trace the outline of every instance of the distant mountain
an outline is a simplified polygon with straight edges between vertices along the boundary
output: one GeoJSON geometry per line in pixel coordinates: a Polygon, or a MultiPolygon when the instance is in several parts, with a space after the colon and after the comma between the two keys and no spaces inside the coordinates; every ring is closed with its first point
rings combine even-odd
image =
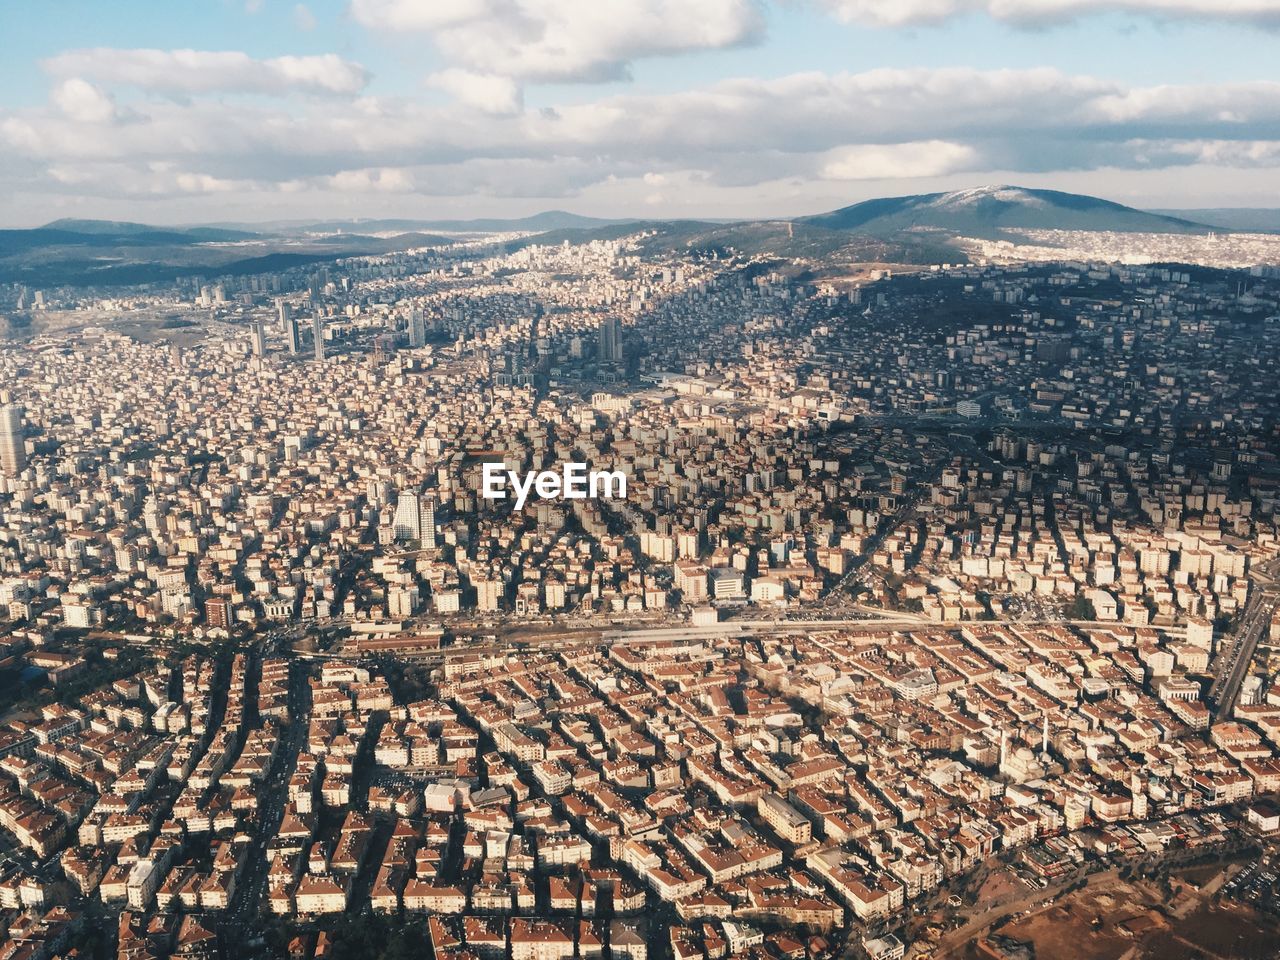
{"type": "Polygon", "coordinates": [[[1212,208],[1210,209],[1178,210],[1154,210],[1150,212],[1162,215],[1188,219],[1226,230],[1261,233],[1280,233],[1280,209],[1266,208],[1212,208]]]}
{"type": "Polygon", "coordinates": [[[40,227],[28,229],[0,229],[0,260],[51,251],[78,251],[80,256],[90,254],[140,257],[137,252],[122,255],[121,250],[138,248],[169,249],[198,248],[202,244],[270,241],[267,237],[244,231],[204,227],[180,228],[158,227],[126,222],[62,219],[40,227]]]}
{"type": "Polygon", "coordinates": [[[68,218],[62,218],[33,229],[46,230],[55,230],[86,234],[104,234],[121,235],[153,231],[160,228],[134,222],[68,218]]]}
{"type": "Polygon", "coordinates": [[[552,210],[521,218],[489,218],[461,220],[373,219],[330,220],[291,220],[257,223],[227,223],[214,226],[256,230],[295,236],[311,234],[374,234],[440,231],[451,233],[491,233],[524,232],[539,233],[558,230],[593,229],[637,222],[633,219],[610,219],[581,216],[564,211],[552,210]]]}
{"type": "Polygon", "coordinates": [[[723,257],[733,254],[779,258],[838,270],[850,263],[902,263],[922,264],[966,262],[965,254],[947,244],[944,238],[911,234],[883,237],[843,231],[786,220],[754,221],[643,220],[629,221],[592,229],[563,229],[527,236],[505,243],[508,252],[534,245],[554,245],[566,241],[577,244],[593,240],[609,240],[640,234],[639,247],[644,254],[675,254],[705,257],[723,257]]]}
{"type": "Polygon", "coordinates": [[[505,249],[641,235],[639,246],[644,253],[672,253],[711,258],[735,254],[787,261],[799,269],[836,274],[855,263],[928,264],[966,261],[957,237],[1000,239],[1019,229],[1065,229],[1090,231],[1201,234],[1220,229],[1280,231],[1280,211],[1255,210],[1143,211],[1094,197],[1012,186],[988,186],[967,190],[870,200],[816,216],[760,221],[606,219],[555,210],[515,219],[425,220],[404,219],[294,220],[251,224],[226,223],[156,226],[129,222],[64,219],[30,230],[0,230],[0,281],[33,285],[134,283],[183,276],[258,271],[292,265],[455,243],[460,235],[523,234],[505,244],[505,249]]]}
{"type": "Polygon", "coordinates": [[[262,234],[239,229],[229,229],[207,226],[177,227],[163,227],[130,222],[63,218],[35,229],[35,231],[55,231],[61,234],[76,234],[98,238],[106,237],[118,243],[133,237],[143,242],[151,242],[157,237],[161,238],[160,242],[172,242],[174,238],[185,238],[193,242],[232,242],[259,238],[262,234]]]}
{"type": "Polygon", "coordinates": [[[1185,219],[1149,213],[1096,197],[1012,186],[986,186],[967,190],[871,200],[823,214],[797,219],[797,223],[882,236],[915,230],[932,230],[956,236],[999,238],[1009,229],[1059,229],[1097,231],[1202,234],[1212,228],[1185,219]]]}
{"type": "Polygon", "coordinates": [[[39,228],[0,230],[0,282],[19,282],[34,286],[66,284],[113,285],[163,281],[181,276],[263,272],[352,256],[385,254],[417,247],[442,246],[456,242],[456,237],[416,232],[396,232],[374,237],[359,233],[286,236],[213,226],[159,227],[127,222],[63,219],[39,228]]]}
{"type": "Polygon", "coordinates": [[[458,237],[410,231],[385,235],[371,235],[359,233],[321,234],[295,238],[287,238],[290,247],[341,248],[351,252],[345,255],[388,253],[417,247],[442,246],[457,243],[458,237]]]}
{"type": "Polygon", "coordinates": [[[634,218],[613,219],[582,216],[564,211],[553,210],[518,219],[485,219],[425,221],[419,229],[424,229],[469,232],[544,232],[553,230],[598,228],[634,222],[634,218]]]}
{"type": "MultiPolygon", "coordinates": [[[[610,240],[638,234],[651,234],[655,237],[666,238],[681,242],[707,231],[716,229],[724,225],[710,221],[690,220],[655,220],[640,220],[599,221],[599,225],[589,226],[574,226],[550,229],[509,241],[505,245],[508,250],[520,249],[533,245],[554,245],[564,242],[579,243],[595,240],[610,240]]],[[[645,241],[641,246],[648,246],[650,241],[645,241]]]]}
{"type": "Polygon", "coordinates": [[[997,239],[1016,229],[1061,229],[1091,231],[1203,234],[1215,228],[1193,220],[1145,212],[1103,199],[1055,191],[1006,186],[989,186],[960,191],[870,200],[824,214],[787,220],[721,222],[693,221],[619,221],[603,227],[555,229],[518,241],[518,246],[609,238],[639,232],[648,234],[640,246],[650,252],[693,252],[724,255],[732,251],[742,254],[773,256],[801,261],[866,262],[925,264],[961,262],[966,258],[954,239],[958,237],[997,239]]]}

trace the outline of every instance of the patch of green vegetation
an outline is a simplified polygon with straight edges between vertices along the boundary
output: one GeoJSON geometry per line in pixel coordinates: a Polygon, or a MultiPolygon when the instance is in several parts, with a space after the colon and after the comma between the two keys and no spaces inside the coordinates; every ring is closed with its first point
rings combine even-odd
{"type": "Polygon", "coordinates": [[[1069,609],[1069,614],[1072,620],[1095,620],[1097,616],[1096,610],[1093,603],[1082,594],[1076,596],[1069,609]]]}

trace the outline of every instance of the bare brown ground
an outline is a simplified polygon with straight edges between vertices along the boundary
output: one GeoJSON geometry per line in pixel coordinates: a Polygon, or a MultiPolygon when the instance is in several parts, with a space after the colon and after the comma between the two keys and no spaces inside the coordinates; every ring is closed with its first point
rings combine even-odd
{"type": "MultiPolygon", "coordinates": [[[[1210,882],[1222,869],[1217,867],[1195,867],[1175,877],[1173,898],[1148,883],[1116,882],[1071,893],[1050,906],[1021,917],[1016,917],[989,932],[1033,943],[1037,960],[1253,960],[1276,960],[1280,955],[1280,924],[1251,909],[1232,904],[1201,903],[1197,888],[1210,882]]],[[[969,958],[976,956],[972,943],[952,955],[969,958]]]]}

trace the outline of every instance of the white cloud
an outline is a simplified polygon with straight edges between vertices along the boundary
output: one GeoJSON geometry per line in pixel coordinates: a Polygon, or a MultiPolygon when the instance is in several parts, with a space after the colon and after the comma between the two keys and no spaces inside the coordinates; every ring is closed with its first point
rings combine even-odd
{"type": "Polygon", "coordinates": [[[529,123],[530,137],[549,136],[585,145],[601,142],[683,152],[692,150],[807,153],[855,144],[887,144],[938,139],[960,142],[992,135],[1019,135],[1025,131],[1079,127],[1080,113],[1101,97],[1126,95],[1126,88],[1090,77],[1066,75],[1050,69],[984,71],[964,68],[902,70],[880,69],[857,73],[800,73],[773,79],[734,79],[699,90],[659,96],[618,96],[558,109],[558,119],[529,123]]]}
{"type": "MultiPolygon", "coordinates": [[[[214,175],[269,179],[292,167],[301,175],[329,175],[342,170],[490,160],[581,158],[661,176],[674,168],[703,168],[723,180],[745,183],[790,175],[849,174],[857,163],[927,162],[948,167],[969,162],[974,153],[1012,168],[1042,169],[1067,153],[1084,161],[1101,150],[1114,160],[1130,141],[1280,141],[1280,83],[1216,84],[1137,88],[1048,70],[876,70],[853,74],[802,73],[768,80],[740,79],[670,95],[622,95],[511,116],[492,116],[467,105],[437,107],[391,98],[365,97],[350,100],[225,103],[213,97],[131,103],[129,119],[86,139],[79,125],[106,116],[100,93],[87,92],[78,110],[25,110],[0,118],[0,135],[11,151],[56,163],[77,158],[153,160],[195,157],[214,175]]],[[[500,81],[481,102],[491,109],[512,106],[500,81]]]]}
{"type": "Polygon", "coordinates": [[[125,85],[166,94],[197,94],[217,92],[243,92],[273,94],[296,92],[331,94],[356,94],[368,83],[369,73],[363,66],[333,54],[302,56],[283,56],[259,61],[240,51],[218,51],[90,48],[64,52],[46,60],[42,64],[49,73],[58,77],[89,77],[109,85],[125,85]]]}
{"type": "Polygon", "coordinates": [[[450,25],[496,16],[500,9],[509,5],[499,0],[351,0],[350,11],[356,21],[367,27],[396,31],[427,31],[450,25]]]}
{"type": "Polygon", "coordinates": [[[820,175],[827,180],[873,180],[932,177],[981,168],[983,158],[972,146],[944,141],[933,140],[898,144],[876,145],[868,144],[836,148],[825,155],[820,168],[820,175]]]}
{"type": "Polygon", "coordinates": [[[891,27],[943,21],[961,15],[982,13],[1000,20],[1023,24],[1037,24],[1068,20],[1094,13],[1119,12],[1165,18],[1183,18],[1225,20],[1280,26],[1280,5],[1274,0],[819,0],[824,6],[845,22],[891,27]]]}
{"type": "Polygon", "coordinates": [[[210,194],[248,194],[267,188],[267,184],[244,179],[230,179],[180,167],[170,161],[156,161],[143,164],[115,161],[76,160],[51,165],[43,172],[50,181],[86,194],[135,198],[156,198],[188,195],[195,196],[210,194]]]}
{"type": "Polygon", "coordinates": [[[73,185],[92,184],[99,178],[92,172],[74,165],[55,165],[48,168],[46,172],[50,178],[61,184],[73,185]]]}
{"type": "Polygon", "coordinates": [[[456,68],[450,68],[427,77],[428,85],[443,90],[460,103],[477,109],[487,114],[498,115],[509,115],[519,113],[524,105],[520,86],[509,77],[487,74],[481,74],[456,68]]]}
{"type": "Polygon", "coordinates": [[[207,174],[197,173],[180,173],[175,176],[174,181],[180,191],[187,193],[224,193],[234,191],[243,185],[235,181],[211,176],[207,174]]]}
{"type": "Polygon", "coordinates": [[[440,54],[455,65],[485,75],[500,74],[523,80],[550,81],[593,81],[625,77],[631,62],[640,58],[730,47],[752,42],[762,36],[764,20],[757,0],[592,0],[588,4],[578,0],[351,0],[351,15],[364,26],[387,31],[420,31],[432,34],[440,54]]]}
{"type": "Polygon", "coordinates": [[[822,5],[828,9],[841,21],[851,23],[869,23],[878,26],[897,26],[925,22],[937,22],[964,12],[969,12],[977,8],[978,4],[964,0],[821,0],[822,5]]]}
{"type": "Polygon", "coordinates": [[[89,82],[77,77],[71,77],[57,84],[51,92],[51,100],[69,119],[81,123],[106,123],[112,121],[117,114],[111,98],[89,82]]]}
{"type": "Polygon", "coordinates": [[[1236,169],[1269,168],[1280,167],[1280,141],[1243,141],[1202,139],[1195,140],[1133,141],[1126,145],[1141,162],[1154,167],[1174,166],[1180,163],[1203,164],[1236,169]]]}
{"type": "Polygon", "coordinates": [[[297,3],[293,9],[293,20],[296,27],[303,32],[310,32],[316,29],[317,23],[315,16],[307,6],[303,3],[297,3]]]}
{"type": "Polygon", "coordinates": [[[1245,132],[1251,125],[1266,124],[1269,129],[1276,130],[1276,108],[1280,101],[1280,81],[1256,81],[1244,83],[1213,85],[1163,85],[1114,91],[1093,101],[1089,106],[1090,116],[1107,125],[1181,123],[1194,119],[1225,128],[1236,127],[1245,132]]]}
{"type": "Polygon", "coordinates": [[[322,181],[328,188],[342,192],[382,192],[403,193],[413,189],[413,181],[407,172],[401,169],[379,168],[341,171],[322,181]]]}
{"type": "Polygon", "coordinates": [[[1139,87],[1051,70],[918,69],[738,79],[672,94],[628,94],[514,113],[512,78],[491,79],[457,76],[471,102],[439,105],[375,96],[228,101],[216,96],[135,98],[118,110],[96,85],[75,76],[54,84],[48,105],[0,113],[0,195],[41,192],[52,199],[154,196],[206,197],[248,204],[253,197],[325,204],[347,195],[376,206],[382,197],[504,197],[581,198],[597,203],[628,202],[639,212],[649,197],[663,213],[697,209],[702,194],[775,210],[814,209],[816,198],[883,189],[925,190],[950,177],[1011,182],[1052,171],[1209,169],[1251,171],[1280,167],[1280,82],[1139,87]]]}

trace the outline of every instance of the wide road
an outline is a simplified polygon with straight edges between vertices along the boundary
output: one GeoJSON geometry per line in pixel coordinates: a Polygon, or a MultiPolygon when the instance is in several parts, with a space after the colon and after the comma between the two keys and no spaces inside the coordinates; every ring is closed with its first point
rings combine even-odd
{"type": "Polygon", "coordinates": [[[1210,691],[1212,722],[1216,722],[1231,715],[1242,684],[1253,660],[1258,643],[1268,630],[1280,599],[1280,586],[1272,580],[1279,560],[1264,566],[1256,578],[1258,586],[1246,606],[1232,644],[1220,653],[1215,671],[1216,677],[1210,691]]]}
{"type": "MultiPolygon", "coordinates": [[[[410,653],[398,651],[393,654],[396,658],[423,664],[433,664],[456,658],[509,653],[524,649],[555,651],[579,650],[604,645],[637,646],[692,640],[713,640],[725,638],[826,632],[836,630],[852,633],[882,633],[888,631],[953,630],[964,627],[977,629],[1001,627],[1032,629],[1042,627],[1125,628],[1121,622],[1088,620],[1030,620],[1004,619],[940,623],[908,613],[890,615],[883,619],[859,618],[734,620],[705,625],[685,623],[659,627],[604,627],[572,628],[552,627],[528,631],[517,638],[410,653]]],[[[305,660],[359,659],[361,654],[338,651],[302,651],[294,647],[294,653],[305,660]]],[[[1185,633],[1185,628],[1163,627],[1164,632],[1177,636],[1185,633]]]]}

